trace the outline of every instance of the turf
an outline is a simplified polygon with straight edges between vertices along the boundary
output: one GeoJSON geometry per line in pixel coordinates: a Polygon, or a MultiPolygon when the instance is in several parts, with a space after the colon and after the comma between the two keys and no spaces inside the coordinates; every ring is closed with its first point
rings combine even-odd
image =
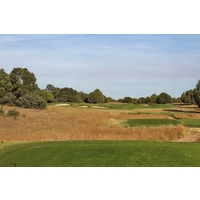
{"type": "Polygon", "coordinates": [[[179,120],[184,126],[191,127],[200,127],[200,119],[183,119],[179,120]]]}
{"type": "Polygon", "coordinates": [[[177,106],[175,106],[171,104],[165,104],[167,105],[161,104],[156,104],[144,105],[140,104],[142,105],[138,104],[109,104],[107,105],[109,109],[123,110],[138,109],[151,109],[155,108],[162,109],[162,108],[164,109],[168,109],[176,107],[177,106]]]}
{"type": "MultiPolygon", "coordinates": [[[[148,104],[150,105],[135,104],[129,103],[131,104],[125,103],[114,104],[110,103],[109,104],[105,103],[99,103],[95,104],[83,103],[72,103],[68,102],[72,108],[73,107],[88,106],[90,108],[92,108],[92,106],[96,106],[105,107],[106,109],[119,110],[123,110],[140,109],[151,109],[155,108],[160,109],[165,109],[176,108],[176,106],[172,104],[148,104]]],[[[48,106],[51,106],[56,104],[48,104],[48,106]]]]}
{"type": "Polygon", "coordinates": [[[17,143],[0,143],[0,167],[11,167],[15,162],[18,167],[191,167],[200,166],[200,143],[173,143],[130,141],[61,141],[57,142],[39,142],[17,143]]]}
{"type": "Polygon", "coordinates": [[[175,125],[175,126],[181,123],[177,120],[169,119],[129,119],[124,123],[126,123],[131,127],[137,126],[142,127],[144,126],[145,127],[159,126],[166,125],[175,125]]]}

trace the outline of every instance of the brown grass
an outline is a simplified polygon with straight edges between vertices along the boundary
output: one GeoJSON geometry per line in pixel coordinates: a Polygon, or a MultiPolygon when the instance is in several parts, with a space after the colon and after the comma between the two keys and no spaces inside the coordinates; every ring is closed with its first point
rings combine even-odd
{"type": "Polygon", "coordinates": [[[197,113],[192,114],[194,113],[189,114],[179,113],[181,114],[177,113],[179,114],[175,114],[172,116],[176,119],[200,119],[200,114],[195,114],[197,113]]]}
{"type": "MultiPolygon", "coordinates": [[[[139,115],[121,114],[121,111],[114,111],[94,109],[87,109],[68,107],[49,107],[45,110],[38,110],[15,108],[20,112],[20,116],[16,120],[12,117],[0,116],[0,141],[28,141],[51,140],[154,140],[163,141],[174,140],[180,137],[184,134],[185,129],[182,125],[176,126],[165,126],[153,128],[141,128],[137,127],[135,128],[123,127],[119,121],[124,119],[140,117],[145,118],[166,118],[166,116],[161,116],[159,113],[154,115],[139,115]]],[[[5,113],[9,108],[10,107],[5,107],[5,113]]]]}

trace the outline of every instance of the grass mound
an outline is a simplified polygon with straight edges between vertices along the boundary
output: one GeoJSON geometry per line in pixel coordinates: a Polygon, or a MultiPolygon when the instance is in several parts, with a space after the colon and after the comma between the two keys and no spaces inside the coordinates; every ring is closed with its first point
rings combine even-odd
{"type": "Polygon", "coordinates": [[[153,142],[131,141],[59,141],[55,142],[38,142],[16,143],[0,143],[0,167],[12,167],[15,163],[17,167],[89,167],[193,167],[197,166],[200,167],[200,147],[199,143],[177,143],[153,142]]]}
{"type": "Polygon", "coordinates": [[[135,127],[136,126],[143,127],[143,126],[147,127],[158,126],[165,126],[172,125],[176,126],[181,123],[177,120],[169,119],[129,119],[125,122],[131,127],[135,127]]]}

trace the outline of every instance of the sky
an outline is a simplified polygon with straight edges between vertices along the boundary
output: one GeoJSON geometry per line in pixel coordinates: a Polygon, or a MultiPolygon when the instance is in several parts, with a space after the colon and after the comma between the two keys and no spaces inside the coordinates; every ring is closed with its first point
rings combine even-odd
{"type": "Polygon", "coordinates": [[[97,88],[101,90],[105,96],[116,99],[123,98],[127,96],[134,98],[144,97],[165,92],[169,94],[173,97],[180,97],[184,91],[195,88],[197,83],[200,78],[200,35],[190,34],[22,34],[0,34],[0,68],[3,68],[9,74],[13,68],[19,67],[26,68],[35,74],[38,86],[42,89],[46,88],[47,84],[51,84],[58,88],[67,87],[87,93],[94,91],[97,88]]]}

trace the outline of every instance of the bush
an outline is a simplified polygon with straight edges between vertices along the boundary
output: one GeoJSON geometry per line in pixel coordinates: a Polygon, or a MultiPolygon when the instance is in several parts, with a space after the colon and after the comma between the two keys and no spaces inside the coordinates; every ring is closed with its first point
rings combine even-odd
{"type": "Polygon", "coordinates": [[[16,102],[17,106],[25,108],[29,108],[42,109],[46,108],[46,101],[44,99],[37,95],[30,93],[31,94],[26,94],[19,98],[16,102]]]}
{"type": "Polygon", "coordinates": [[[106,102],[106,98],[103,94],[99,89],[95,89],[97,90],[94,90],[94,92],[91,92],[86,100],[86,103],[105,103],[106,102]]]}
{"type": "Polygon", "coordinates": [[[8,109],[7,116],[11,117],[9,116],[12,116],[16,119],[20,114],[20,112],[15,109],[10,109],[9,111],[8,109]]]}
{"type": "Polygon", "coordinates": [[[194,93],[195,101],[199,108],[200,108],[200,79],[196,85],[196,90],[195,88],[194,93]]]}

